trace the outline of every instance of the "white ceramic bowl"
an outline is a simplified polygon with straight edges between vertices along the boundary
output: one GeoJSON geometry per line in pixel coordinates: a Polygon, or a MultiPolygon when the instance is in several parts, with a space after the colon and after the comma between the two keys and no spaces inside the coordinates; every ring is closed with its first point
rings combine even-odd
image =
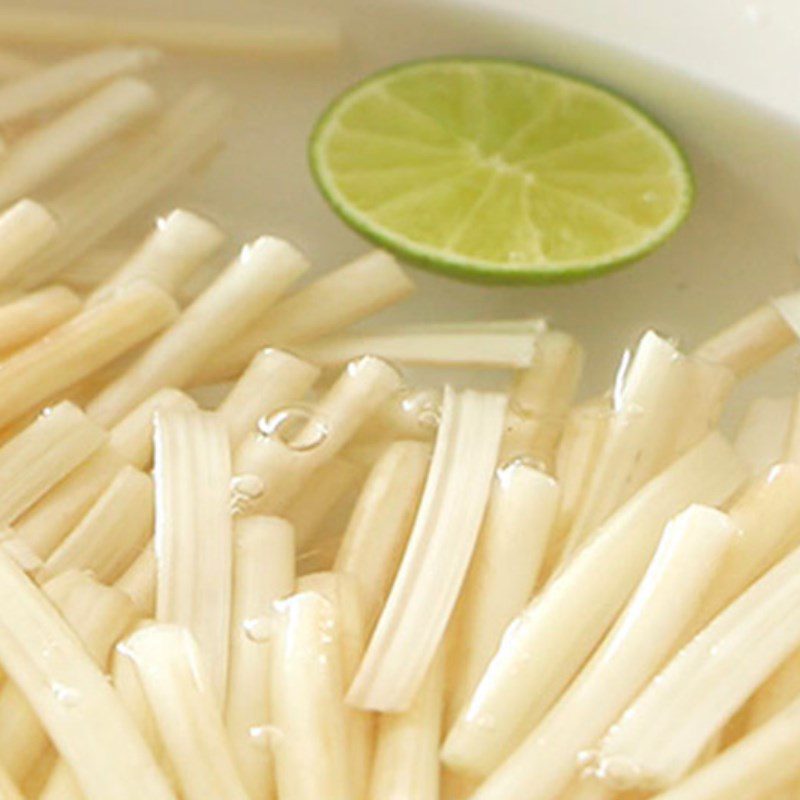
{"type": "MultiPolygon", "coordinates": [[[[463,284],[417,271],[420,293],[404,307],[389,312],[390,319],[471,318],[540,314],[579,336],[590,352],[586,389],[605,385],[620,351],[648,326],[678,336],[688,347],[765,298],[800,284],[797,254],[800,237],[800,130],[775,114],[701,84],[680,73],[534,22],[524,11],[492,9],[491,4],[450,0],[327,0],[321,14],[340,21],[347,43],[341,58],[330,62],[241,65],[208,62],[179,68],[192,75],[201,72],[229,87],[238,104],[228,146],[202,180],[178,193],[181,201],[205,211],[240,238],[264,232],[285,236],[306,249],[320,269],[331,268],[366,247],[327,207],[310,181],[305,152],[309,129],[328,101],[354,81],[383,66],[414,58],[455,53],[513,57],[555,67],[603,83],[636,100],[669,128],[686,148],[697,178],[697,203],[687,223],[666,246],[637,264],[598,280],[556,287],[490,288],[463,284]]],[[[749,390],[792,388],[796,380],[792,370],[774,368],[749,390]]],[[[269,19],[273,7],[240,0],[225,3],[226,14],[256,14],[269,19]]],[[[197,0],[183,12],[199,14],[222,6],[214,0],[197,0]]]]}

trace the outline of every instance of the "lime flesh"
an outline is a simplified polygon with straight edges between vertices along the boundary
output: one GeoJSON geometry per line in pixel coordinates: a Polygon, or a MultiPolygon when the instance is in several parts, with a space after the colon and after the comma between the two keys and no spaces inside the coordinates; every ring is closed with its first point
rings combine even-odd
{"type": "Polygon", "coordinates": [[[317,125],[311,140],[311,165],[318,184],[336,212],[365,236],[410,261],[463,278],[505,283],[567,280],[602,272],[641,257],[662,242],[685,218],[692,200],[692,181],[688,163],[674,140],[643,112],[610,91],[525,63],[481,59],[444,59],[403,65],[372,76],[337,99],[317,125]]]}

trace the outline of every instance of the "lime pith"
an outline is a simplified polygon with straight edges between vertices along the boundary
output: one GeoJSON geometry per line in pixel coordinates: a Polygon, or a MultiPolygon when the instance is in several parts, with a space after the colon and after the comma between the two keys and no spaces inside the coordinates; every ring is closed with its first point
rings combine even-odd
{"type": "Polygon", "coordinates": [[[692,181],[686,159],[672,138],[640,110],[608,91],[531,65],[508,61],[458,58],[409,63],[372,76],[337,99],[317,125],[311,140],[311,165],[318,184],[335,210],[366,237],[411,261],[461,278],[511,283],[567,280],[605,271],[641,257],[662,242],[685,218],[692,200],[692,181]]]}

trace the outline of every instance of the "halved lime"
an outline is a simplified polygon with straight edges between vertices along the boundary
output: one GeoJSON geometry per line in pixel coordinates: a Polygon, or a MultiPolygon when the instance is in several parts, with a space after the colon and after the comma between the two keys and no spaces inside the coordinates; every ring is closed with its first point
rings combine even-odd
{"type": "Polygon", "coordinates": [[[690,169],[678,145],[664,129],[631,103],[604,89],[527,63],[473,58],[451,58],[405,64],[371,76],[338,98],[317,124],[310,145],[311,168],[322,191],[337,213],[369,239],[420,265],[466,279],[511,283],[566,280],[599,273],[643,256],[675,230],[689,211],[693,192],[690,169]]]}

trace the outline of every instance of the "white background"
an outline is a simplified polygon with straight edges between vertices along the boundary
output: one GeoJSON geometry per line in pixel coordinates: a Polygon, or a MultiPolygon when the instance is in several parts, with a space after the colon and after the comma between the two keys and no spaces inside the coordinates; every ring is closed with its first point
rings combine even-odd
{"type": "Polygon", "coordinates": [[[512,5],[527,9],[534,17],[646,55],[692,73],[800,119],[800,0],[484,0],[488,3],[512,5]]]}

